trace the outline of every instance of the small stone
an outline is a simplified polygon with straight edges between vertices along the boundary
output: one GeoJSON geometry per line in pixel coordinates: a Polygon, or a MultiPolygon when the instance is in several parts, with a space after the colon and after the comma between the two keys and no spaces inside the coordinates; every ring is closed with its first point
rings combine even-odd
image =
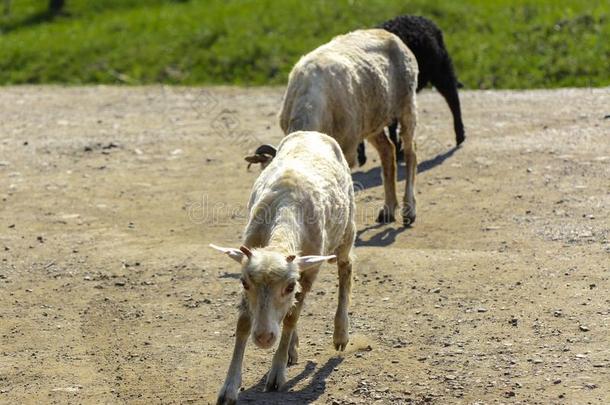
{"type": "Polygon", "coordinates": [[[478,309],[477,307],[477,312],[482,313],[484,313],[488,311],[487,309],[483,307],[479,307],[478,309]]]}
{"type": "Polygon", "coordinates": [[[580,331],[587,332],[591,330],[586,326],[584,325],[580,325],[579,327],[580,331]]]}
{"type": "Polygon", "coordinates": [[[553,381],[554,382],[552,383],[556,385],[561,383],[562,381],[561,379],[557,379],[553,381]]]}

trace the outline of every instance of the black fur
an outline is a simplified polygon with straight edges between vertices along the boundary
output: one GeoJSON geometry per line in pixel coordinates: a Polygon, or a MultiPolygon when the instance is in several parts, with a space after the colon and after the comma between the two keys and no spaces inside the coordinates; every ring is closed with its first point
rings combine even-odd
{"type": "MultiPolygon", "coordinates": [[[[419,16],[404,15],[385,22],[378,27],[393,33],[399,37],[409,48],[417,59],[419,70],[417,92],[429,84],[433,85],[445,99],[453,115],[454,127],[457,145],[461,144],[465,138],[464,128],[462,123],[460,103],[457,89],[462,87],[461,83],[457,80],[451,59],[445,47],[442,31],[429,19],[419,16]]],[[[395,121],[389,128],[390,137],[397,148],[397,152],[401,149],[400,140],[397,134],[397,125],[395,121]]],[[[360,166],[366,162],[364,143],[358,147],[358,159],[360,166]]],[[[401,156],[398,152],[397,156],[401,156]]]]}

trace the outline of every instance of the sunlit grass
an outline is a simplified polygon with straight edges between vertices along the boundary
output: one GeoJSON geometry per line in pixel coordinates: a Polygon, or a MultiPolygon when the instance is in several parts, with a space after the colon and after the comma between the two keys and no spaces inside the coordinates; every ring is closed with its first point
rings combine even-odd
{"type": "Polygon", "coordinates": [[[572,86],[610,86],[610,11],[605,1],[529,0],[525,1],[489,0],[454,1],[450,0],[369,0],[365,1],[297,0],[96,0],[67,0],[66,14],[52,19],[46,13],[47,0],[13,0],[11,14],[0,18],[0,84],[23,83],[118,83],[232,84],[255,85],[284,83],[291,67],[300,56],[338,34],[362,27],[371,27],[389,18],[405,13],[424,15],[434,20],[444,30],[446,42],[461,80],[468,88],[526,88],[572,86]]]}

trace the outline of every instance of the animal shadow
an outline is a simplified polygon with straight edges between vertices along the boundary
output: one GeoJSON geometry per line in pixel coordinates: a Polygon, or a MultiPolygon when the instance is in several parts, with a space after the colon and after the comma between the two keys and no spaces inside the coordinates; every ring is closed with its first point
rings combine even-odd
{"type": "Polygon", "coordinates": [[[222,279],[227,278],[234,279],[238,279],[241,277],[241,273],[230,273],[225,271],[221,275],[217,276],[222,279]]]}
{"type": "Polygon", "coordinates": [[[386,224],[375,224],[358,231],[356,236],[355,245],[356,247],[367,246],[373,246],[380,247],[387,246],[394,243],[398,235],[406,230],[408,227],[401,226],[397,228],[387,228],[380,231],[369,239],[370,240],[365,241],[361,239],[362,235],[369,231],[381,228],[387,226],[386,224]]]}
{"type": "Polygon", "coordinates": [[[255,385],[241,392],[238,398],[238,403],[243,404],[249,403],[256,404],[266,404],[270,405],[275,404],[309,404],[315,402],[324,392],[326,388],[326,380],[335,367],[336,367],[343,361],[343,357],[332,357],[325,364],[314,372],[317,364],[309,360],[304,368],[298,375],[287,381],[281,392],[263,392],[266,380],[266,375],[255,385]],[[289,391],[301,381],[309,377],[311,376],[309,383],[304,387],[297,391],[289,391]]]}
{"type": "MultiPolygon", "coordinates": [[[[360,171],[352,174],[352,177],[354,184],[356,190],[363,190],[382,185],[381,168],[378,166],[365,172],[360,171]]],[[[451,157],[460,147],[455,146],[445,152],[441,153],[430,159],[420,162],[417,167],[417,173],[422,173],[432,169],[442,164],[447,159],[451,157]]],[[[405,171],[401,164],[397,169],[397,181],[401,181],[405,179],[405,171]]]]}

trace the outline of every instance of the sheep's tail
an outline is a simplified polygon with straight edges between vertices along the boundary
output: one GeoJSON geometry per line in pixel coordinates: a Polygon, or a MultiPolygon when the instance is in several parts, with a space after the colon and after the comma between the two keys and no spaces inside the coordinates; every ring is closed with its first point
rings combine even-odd
{"type": "Polygon", "coordinates": [[[298,71],[291,74],[280,114],[280,126],[286,135],[296,131],[322,131],[320,126],[324,109],[326,104],[323,90],[320,89],[319,77],[298,71]]]}

